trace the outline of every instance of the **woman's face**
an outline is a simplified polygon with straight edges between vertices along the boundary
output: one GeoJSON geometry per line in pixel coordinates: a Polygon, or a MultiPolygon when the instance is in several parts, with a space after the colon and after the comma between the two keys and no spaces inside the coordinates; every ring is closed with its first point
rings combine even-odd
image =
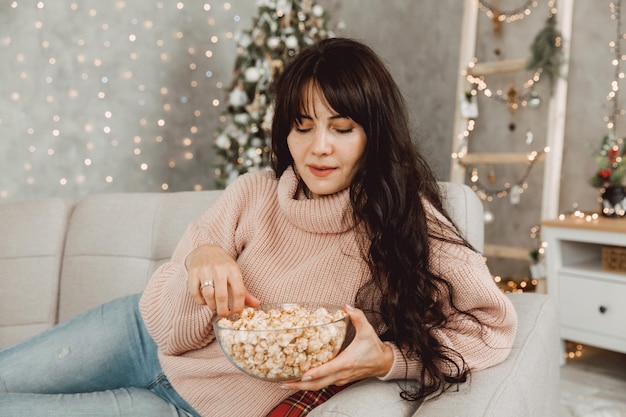
{"type": "Polygon", "coordinates": [[[355,175],[366,146],[366,136],[362,126],[346,116],[340,115],[330,108],[317,89],[313,87],[308,87],[306,114],[300,114],[300,120],[295,120],[287,139],[287,143],[297,171],[310,192],[309,197],[314,198],[335,193],[349,187],[355,175]]]}

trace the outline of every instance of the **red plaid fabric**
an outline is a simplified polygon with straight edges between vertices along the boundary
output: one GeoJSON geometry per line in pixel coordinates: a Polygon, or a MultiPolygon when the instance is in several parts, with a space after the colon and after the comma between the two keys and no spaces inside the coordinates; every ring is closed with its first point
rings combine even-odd
{"type": "Polygon", "coordinates": [[[340,386],[332,385],[317,391],[298,391],[284,400],[269,413],[266,417],[298,417],[305,416],[316,407],[329,399],[335,394],[348,387],[350,384],[340,386]]]}

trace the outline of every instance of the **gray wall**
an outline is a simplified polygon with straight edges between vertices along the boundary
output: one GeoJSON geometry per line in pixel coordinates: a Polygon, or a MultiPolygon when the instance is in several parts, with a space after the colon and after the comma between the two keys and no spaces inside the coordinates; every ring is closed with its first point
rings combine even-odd
{"type": "MultiPolygon", "coordinates": [[[[213,100],[224,100],[225,88],[230,80],[235,57],[235,43],[231,36],[239,29],[249,28],[257,8],[252,0],[234,0],[227,11],[221,1],[189,1],[179,10],[174,2],[123,2],[105,0],[98,2],[40,2],[45,6],[38,8],[36,2],[1,2],[0,10],[0,202],[51,196],[78,198],[94,192],[132,191],[160,191],[165,183],[170,191],[213,188],[212,139],[223,105],[214,106],[213,100]],[[208,12],[202,7],[206,4],[212,5],[208,12]],[[209,58],[204,54],[208,49],[213,55],[209,58]]],[[[347,30],[336,33],[361,38],[378,50],[388,62],[407,96],[419,127],[428,139],[424,145],[434,155],[433,164],[443,178],[447,175],[450,131],[449,122],[454,106],[451,96],[455,81],[455,62],[458,49],[460,11],[451,7],[423,6],[411,1],[353,1],[321,1],[331,12],[333,28],[344,24],[347,30]],[[437,23],[448,9],[455,11],[452,26],[437,23]],[[426,41],[425,33],[437,35],[437,47],[426,41]]]]}
{"type": "MultiPolygon", "coordinates": [[[[175,2],[155,1],[127,2],[104,0],[97,2],[0,2],[0,202],[55,196],[78,198],[96,192],[133,191],[160,191],[166,183],[169,191],[213,188],[212,139],[223,105],[214,106],[214,100],[223,101],[235,59],[233,32],[250,27],[257,6],[250,0],[232,0],[228,10],[218,1],[188,1],[178,10],[175,2]]],[[[461,0],[416,1],[410,0],[319,0],[330,12],[335,33],[364,40],[382,55],[407,98],[418,139],[440,180],[449,176],[454,109],[462,12],[461,0]]],[[[577,202],[585,210],[595,210],[598,191],[585,182],[595,169],[590,153],[606,130],[603,119],[610,110],[606,97],[614,76],[608,42],[615,38],[615,22],[610,19],[609,1],[576,1],[572,39],[565,40],[571,48],[567,120],[560,206],[563,212],[577,202]]],[[[521,111],[513,115],[497,102],[482,99],[477,129],[471,136],[471,148],[476,151],[541,149],[544,145],[547,103],[535,111],[521,111]],[[529,147],[524,140],[524,131],[532,129],[536,141],[529,147]],[[507,127],[512,120],[517,128],[512,132],[507,127]]],[[[493,243],[534,246],[528,230],[539,221],[543,166],[537,166],[528,178],[529,188],[517,206],[503,199],[488,205],[496,220],[486,228],[487,240],[493,243]]],[[[543,24],[547,6],[542,3],[526,20],[504,25],[501,38],[494,37],[489,20],[480,13],[477,52],[478,60],[492,60],[495,45],[501,49],[503,58],[528,57],[531,40],[543,24]]],[[[515,180],[520,174],[520,167],[496,169],[498,181],[515,180]]],[[[505,88],[521,79],[490,77],[491,85],[505,88]]],[[[512,266],[508,261],[502,268],[512,274],[526,274],[526,264],[512,266]]]]}

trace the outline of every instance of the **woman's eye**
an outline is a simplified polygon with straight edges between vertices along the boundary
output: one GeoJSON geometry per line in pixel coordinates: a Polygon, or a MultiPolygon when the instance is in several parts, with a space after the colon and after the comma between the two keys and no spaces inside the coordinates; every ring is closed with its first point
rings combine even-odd
{"type": "Polygon", "coordinates": [[[294,130],[299,133],[305,133],[311,131],[311,128],[304,127],[302,126],[296,126],[298,125],[294,126],[294,130]]]}
{"type": "Polygon", "coordinates": [[[344,129],[338,128],[335,129],[338,133],[343,134],[348,134],[352,132],[353,130],[353,128],[352,127],[344,129]]]}

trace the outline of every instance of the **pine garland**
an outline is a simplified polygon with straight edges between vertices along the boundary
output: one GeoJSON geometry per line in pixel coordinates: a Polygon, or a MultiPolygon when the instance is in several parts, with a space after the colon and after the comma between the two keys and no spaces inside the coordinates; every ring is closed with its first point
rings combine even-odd
{"type": "Polygon", "coordinates": [[[541,70],[548,78],[550,85],[550,90],[552,91],[556,82],[560,76],[560,69],[563,61],[561,32],[556,27],[556,14],[551,14],[548,18],[544,27],[536,36],[531,46],[531,56],[527,64],[526,69],[537,71],[541,70]]]}

